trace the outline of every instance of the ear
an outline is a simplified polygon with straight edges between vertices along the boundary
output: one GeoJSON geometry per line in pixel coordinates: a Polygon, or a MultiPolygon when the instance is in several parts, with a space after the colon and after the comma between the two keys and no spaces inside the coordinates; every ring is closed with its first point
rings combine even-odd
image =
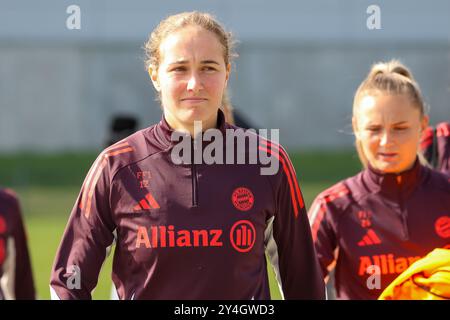
{"type": "Polygon", "coordinates": [[[156,89],[156,91],[160,92],[160,88],[158,74],[157,69],[151,66],[149,66],[148,69],[148,73],[155,89],[156,89]]]}
{"type": "Polygon", "coordinates": [[[424,115],[421,120],[421,134],[424,130],[425,131],[429,124],[429,117],[428,115],[424,115]]]}
{"type": "Polygon", "coordinates": [[[226,67],[226,77],[225,84],[227,84],[231,71],[231,65],[229,62],[226,67]]]}
{"type": "Polygon", "coordinates": [[[357,120],[355,116],[353,116],[352,119],[352,125],[353,131],[355,135],[358,140],[360,139],[360,135],[358,125],[357,120]]]}

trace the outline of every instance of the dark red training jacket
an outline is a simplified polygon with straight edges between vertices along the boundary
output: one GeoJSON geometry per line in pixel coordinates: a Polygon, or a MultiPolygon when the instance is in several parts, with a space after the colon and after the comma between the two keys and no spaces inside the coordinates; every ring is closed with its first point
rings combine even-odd
{"type": "Polygon", "coordinates": [[[337,299],[376,299],[387,285],[414,262],[424,256],[435,248],[445,247],[450,248],[450,185],[449,178],[443,174],[423,166],[417,160],[413,168],[401,174],[382,174],[370,168],[337,184],[319,195],[312,204],[309,214],[314,242],[324,277],[326,277],[331,269],[335,268],[335,283],[337,299]],[[379,277],[373,276],[379,272],[379,277]]]}
{"type": "Polygon", "coordinates": [[[439,171],[450,175],[450,122],[442,122],[435,127],[437,128],[429,127],[424,131],[421,141],[420,146],[421,151],[430,164],[439,171]]]}
{"type": "MultiPolygon", "coordinates": [[[[261,142],[259,148],[268,149],[281,161],[276,175],[264,176],[260,174],[261,164],[187,164],[175,165],[171,160],[171,151],[175,144],[169,139],[173,131],[164,119],[160,123],[136,133],[102,152],[90,170],[72,212],[56,256],[51,277],[51,288],[54,298],[67,299],[90,299],[108,248],[116,237],[112,277],[120,299],[270,299],[265,252],[267,252],[274,267],[284,297],[288,299],[324,299],[325,290],[314,248],[306,212],[294,169],[284,149],[267,141],[261,142]],[[75,269],[71,266],[77,266],[80,273],[80,287],[76,288],[75,269]]],[[[237,129],[225,123],[223,114],[219,112],[218,128],[224,133],[226,129],[237,129]]]]}
{"type": "Polygon", "coordinates": [[[16,196],[13,191],[6,189],[0,191],[0,300],[24,299],[31,300],[35,299],[35,291],[32,271],[25,229],[22,219],[19,203],[16,196]]]}

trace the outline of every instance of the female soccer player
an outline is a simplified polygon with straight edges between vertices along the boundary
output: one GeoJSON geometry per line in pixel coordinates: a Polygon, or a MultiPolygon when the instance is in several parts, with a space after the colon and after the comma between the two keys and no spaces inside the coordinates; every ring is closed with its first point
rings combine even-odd
{"type": "MultiPolygon", "coordinates": [[[[194,152],[211,146],[212,141],[197,145],[193,142],[195,121],[200,121],[203,130],[216,128],[223,135],[227,129],[243,137],[244,132],[226,123],[220,107],[229,76],[232,53],[230,36],[215,19],[208,14],[193,12],[171,16],[161,22],[151,35],[146,47],[148,72],[161,100],[164,115],[159,123],[132,135],[102,152],[88,174],[71,215],[56,256],[51,278],[51,288],[54,299],[90,299],[108,247],[116,236],[112,278],[120,299],[270,299],[265,252],[269,253],[283,296],[288,299],[324,299],[324,286],[314,248],[303,200],[292,164],[283,148],[266,140],[260,142],[259,148],[274,155],[280,162],[279,170],[273,175],[260,175],[261,164],[226,164],[191,161],[178,164],[171,158],[179,140],[173,141],[173,136],[188,137],[188,158],[192,159],[194,152]]],[[[231,149],[246,154],[252,151],[248,145],[244,150],[231,149]]]]}
{"type": "Polygon", "coordinates": [[[356,92],[353,107],[353,127],[358,152],[365,169],[355,176],[342,181],[318,195],[311,207],[309,214],[315,246],[325,280],[331,269],[335,268],[335,288],[338,299],[376,299],[387,285],[412,263],[436,248],[450,246],[450,184],[447,177],[420,164],[418,160],[418,146],[422,131],[427,127],[428,120],[419,88],[408,69],[397,61],[375,64],[356,92]]]}
{"type": "Polygon", "coordinates": [[[422,152],[426,159],[432,167],[439,171],[450,175],[450,122],[441,122],[434,128],[430,126],[423,133],[420,145],[421,152],[422,152]]]}
{"type": "Polygon", "coordinates": [[[8,189],[0,190],[0,300],[11,300],[15,299],[19,300],[35,300],[35,291],[31,266],[27,243],[26,235],[19,204],[15,193],[8,189]]]}

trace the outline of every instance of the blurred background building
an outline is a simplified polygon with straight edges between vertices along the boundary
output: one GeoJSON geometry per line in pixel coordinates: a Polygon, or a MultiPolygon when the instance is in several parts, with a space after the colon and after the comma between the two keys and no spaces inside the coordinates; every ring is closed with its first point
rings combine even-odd
{"type": "Polygon", "coordinates": [[[284,0],[280,1],[238,0],[94,0],[63,1],[59,0],[26,1],[22,0],[0,0],[0,148],[1,152],[29,151],[63,151],[92,150],[102,148],[107,140],[112,117],[116,115],[136,117],[140,129],[160,120],[161,111],[143,63],[143,45],[149,33],[161,19],[176,12],[198,10],[212,12],[239,39],[238,54],[230,84],[231,101],[237,110],[259,128],[280,128],[280,141],[290,148],[310,148],[335,149],[352,146],[351,115],[353,94],[373,62],[397,57],[412,69],[430,106],[432,123],[450,118],[450,0],[425,1],[421,0],[374,1],[358,0],[284,0]],[[381,8],[381,30],[368,30],[366,22],[370,14],[365,11],[373,3],[381,8]],[[81,30],[69,30],[65,24],[70,14],[65,11],[73,3],[81,9],[81,30]]]}

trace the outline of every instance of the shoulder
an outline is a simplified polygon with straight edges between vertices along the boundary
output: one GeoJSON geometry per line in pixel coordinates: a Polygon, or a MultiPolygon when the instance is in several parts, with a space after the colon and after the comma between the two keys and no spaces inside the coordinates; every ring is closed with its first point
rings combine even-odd
{"type": "Polygon", "coordinates": [[[438,137],[450,137],[450,122],[442,122],[436,125],[436,133],[438,137]]]}
{"type": "Polygon", "coordinates": [[[319,202],[323,205],[329,206],[331,205],[337,208],[343,209],[347,206],[349,198],[351,195],[351,191],[347,183],[347,180],[343,180],[326,189],[317,195],[315,202],[319,202]]]}
{"type": "Polygon", "coordinates": [[[439,138],[450,138],[450,122],[441,122],[436,125],[435,128],[431,126],[427,127],[423,132],[421,138],[422,147],[426,147],[432,143],[432,140],[435,134],[439,138]]]}
{"type": "Polygon", "coordinates": [[[348,208],[357,203],[362,196],[360,192],[361,186],[361,178],[362,172],[356,175],[340,181],[337,183],[318,194],[313,203],[310,210],[313,211],[321,210],[337,217],[346,212],[348,208]]]}
{"type": "Polygon", "coordinates": [[[422,152],[426,152],[428,148],[429,148],[432,146],[434,137],[434,128],[430,126],[423,131],[420,142],[420,148],[422,152]]]}
{"type": "Polygon", "coordinates": [[[424,171],[425,175],[424,188],[429,191],[435,191],[433,192],[439,191],[444,193],[450,195],[450,177],[447,175],[436,170],[431,169],[427,167],[423,166],[422,169],[424,171]]]}
{"type": "Polygon", "coordinates": [[[18,197],[16,193],[11,189],[7,188],[3,189],[0,189],[0,202],[7,205],[17,205],[19,201],[18,202],[18,197]]]}
{"type": "MultiPolygon", "coordinates": [[[[441,145],[445,148],[443,149],[450,148],[450,122],[441,122],[443,123],[439,123],[436,127],[436,134],[438,142],[438,145],[441,145]]],[[[440,152],[444,152],[446,150],[439,150],[440,152]]]]}
{"type": "Polygon", "coordinates": [[[279,138],[278,131],[274,129],[269,130],[265,130],[246,129],[234,126],[226,123],[225,141],[227,150],[231,148],[235,150],[235,154],[246,154],[248,163],[252,165],[255,164],[259,167],[270,167],[266,174],[262,174],[273,178],[274,177],[280,178],[285,173],[291,179],[296,178],[294,166],[286,149],[279,142],[279,138]]]}
{"type": "Polygon", "coordinates": [[[248,129],[235,126],[227,123],[225,127],[225,135],[228,137],[227,142],[231,142],[231,138],[235,137],[239,139],[246,138],[248,143],[246,144],[247,148],[256,142],[258,147],[262,147],[273,146],[272,150],[276,151],[280,149],[284,149],[279,142],[279,135],[277,129],[269,129],[271,130],[263,129],[258,130],[251,128],[248,129]]]}
{"type": "Polygon", "coordinates": [[[151,140],[153,130],[155,126],[152,126],[147,128],[140,130],[104,149],[98,156],[93,166],[102,168],[108,167],[111,178],[120,170],[129,165],[140,161],[162,150],[148,141],[151,140]]]}
{"type": "Polygon", "coordinates": [[[5,188],[7,189],[0,189],[0,214],[5,218],[10,221],[17,221],[17,219],[20,219],[21,215],[19,200],[16,194],[13,190],[5,188]]]}
{"type": "Polygon", "coordinates": [[[321,225],[336,226],[337,223],[351,203],[351,191],[346,182],[346,180],[342,180],[323,191],[316,197],[308,211],[308,216],[312,230],[313,238],[317,238],[317,233],[321,225]]]}

